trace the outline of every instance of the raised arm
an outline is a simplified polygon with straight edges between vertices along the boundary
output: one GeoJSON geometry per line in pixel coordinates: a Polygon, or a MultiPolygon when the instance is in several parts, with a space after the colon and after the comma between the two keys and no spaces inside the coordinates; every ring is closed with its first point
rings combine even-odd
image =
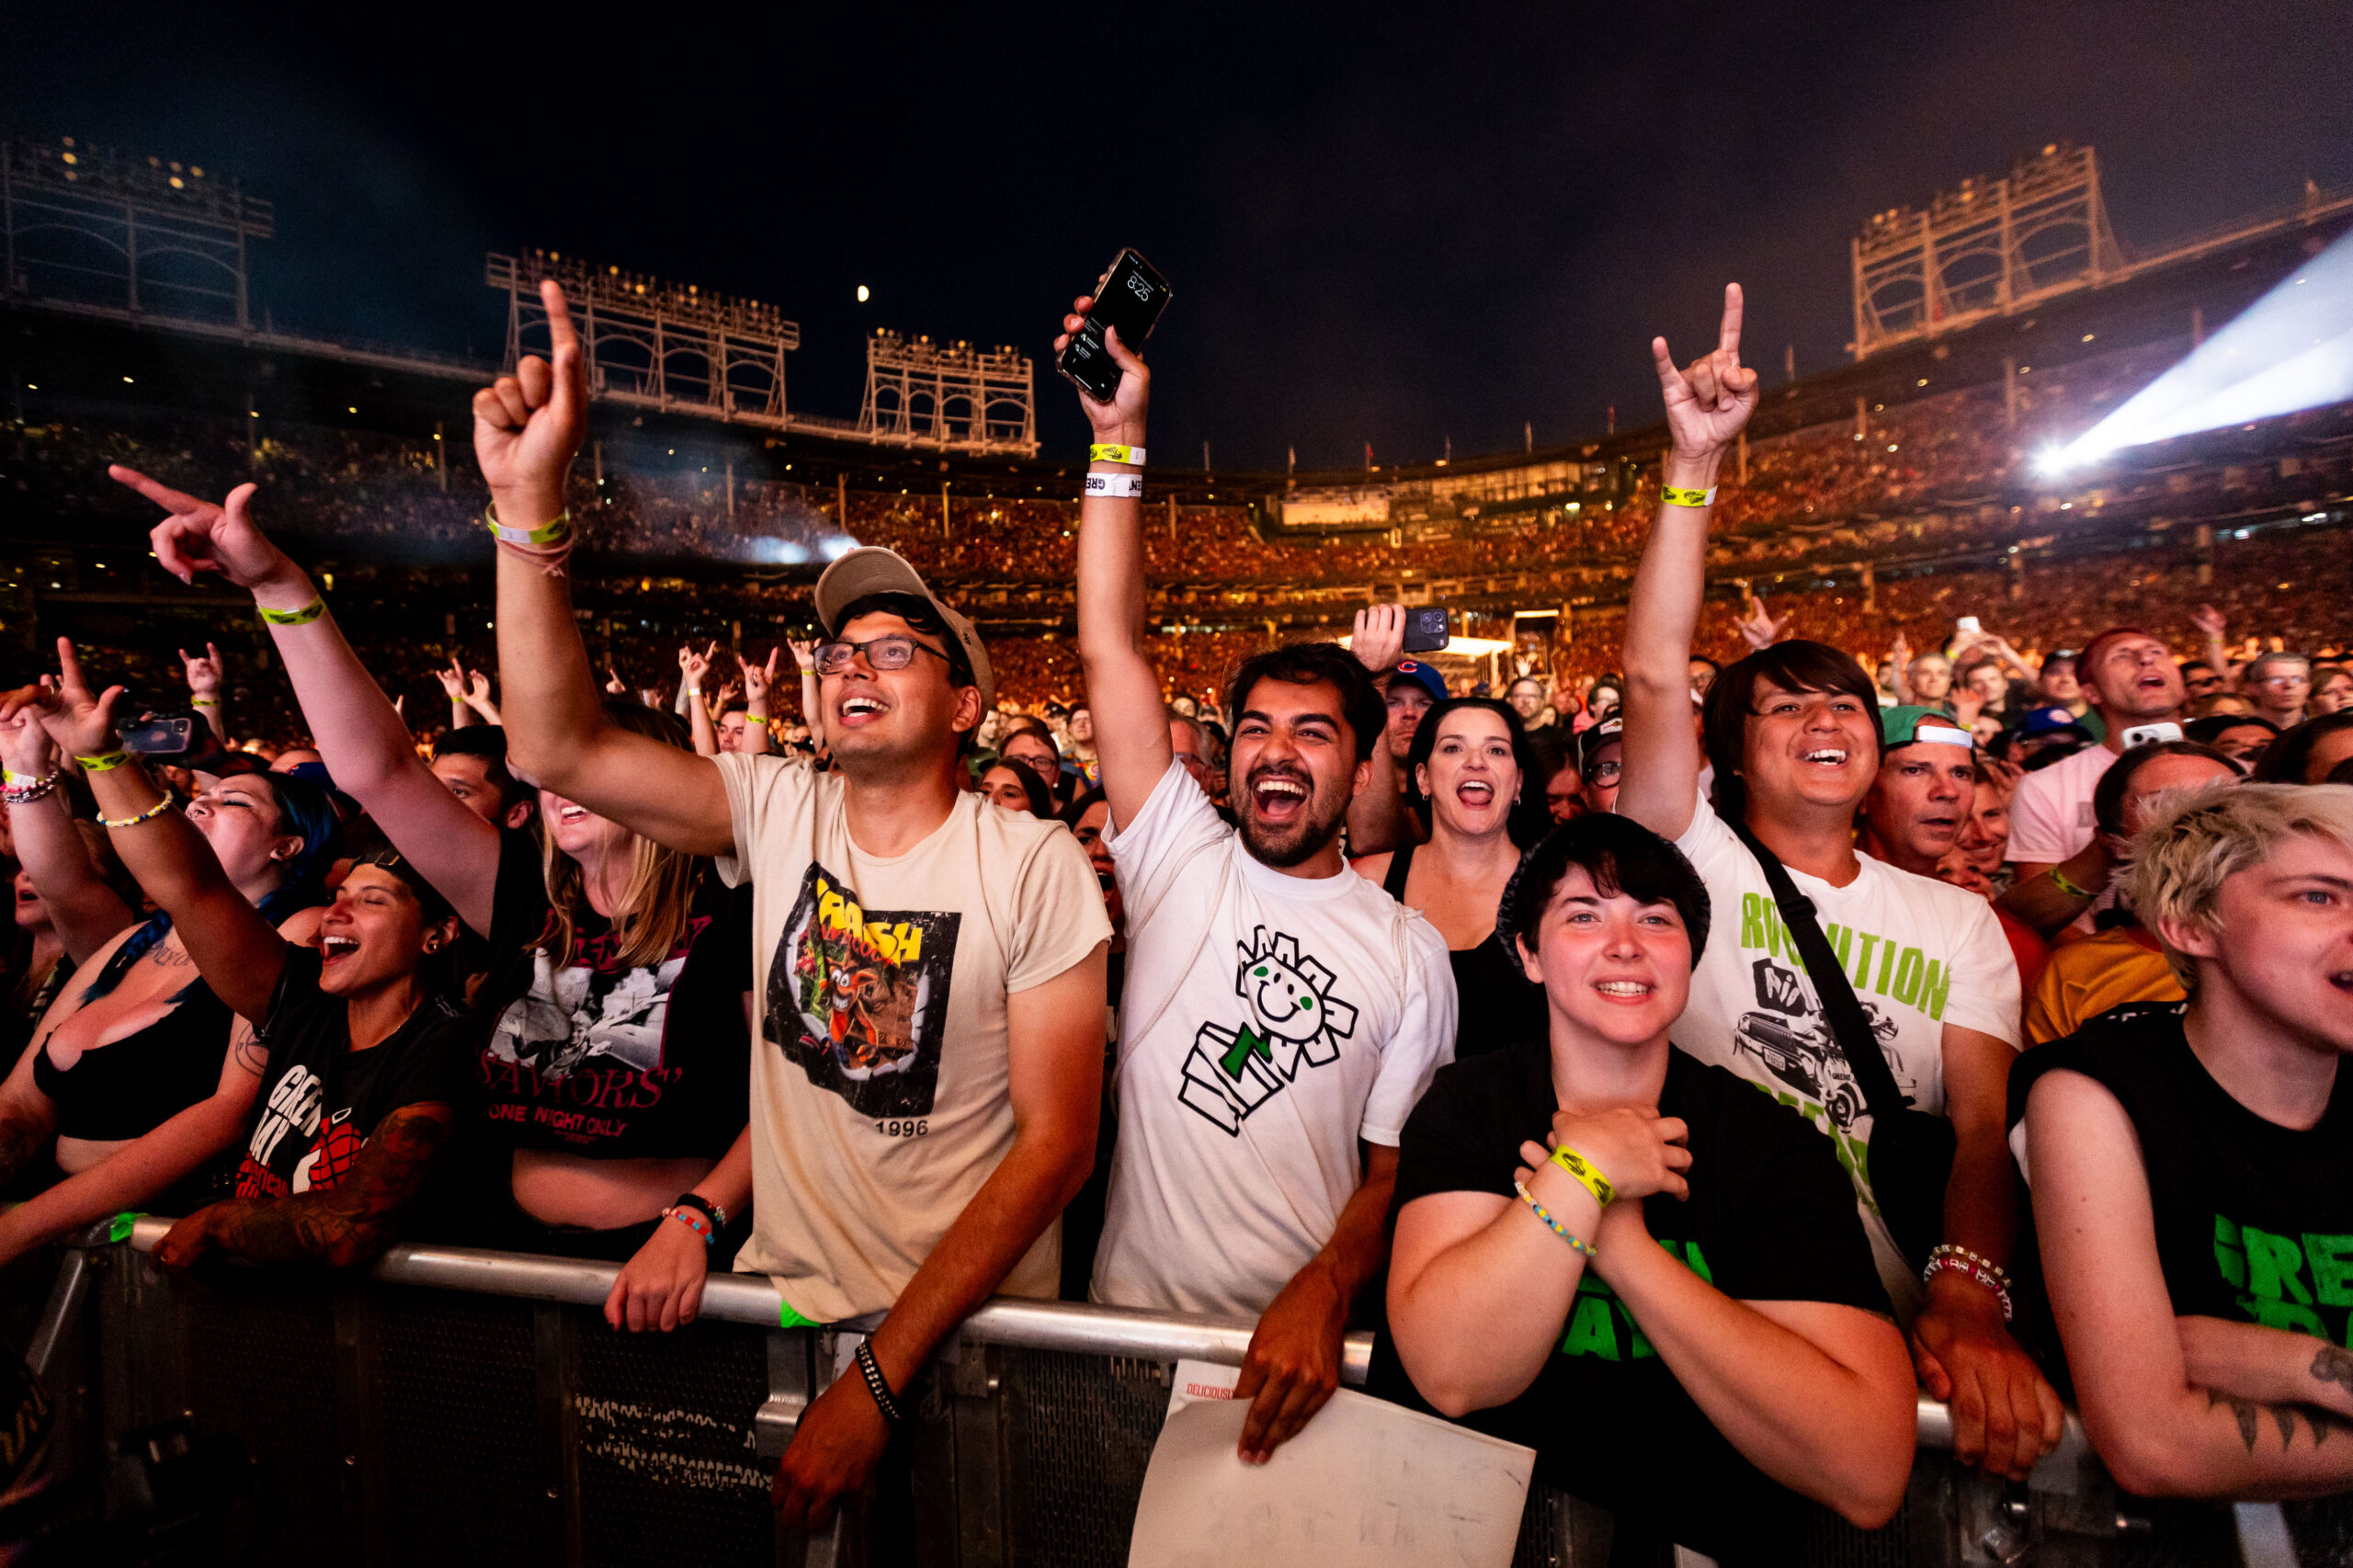
{"type": "Polygon", "coordinates": [[[2203,640],[2204,655],[2210,666],[2221,679],[2222,690],[2234,692],[2239,689],[2239,672],[2231,658],[2225,643],[2227,622],[2223,614],[2210,604],[2202,604],[2191,615],[2192,623],[2203,640]]]}
{"type": "Polygon", "coordinates": [[[2316,1374],[2311,1391],[2299,1399],[2261,1398],[2247,1391],[2262,1374],[2226,1366],[2213,1345],[2193,1335],[2200,1370],[2226,1380],[2221,1386],[2198,1382],[2169,1297],[2158,1253],[2143,1148],[2129,1118],[2109,1090],[2083,1074],[2054,1070],[2036,1081],[2028,1097],[2025,1124],[2031,1193],[2051,1302],[2091,1443],[2121,1488],[2144,1496],[2307,1498],[2353,1488],[2353,1442],[2331,1440],[2353,1432],[2345,1416],[2325,1341],[2302,1336],[2302,1346],[2316,1374]]]}
{"type": "Polygon", "coordinates": [[[99,876],[70,812],[62,770],[63,761],[35,710],[26,709],[0,722],[0,754],[13,784],[51,779],[48,793],[8,806],[8,820],[17,858],[47,904],[54,930],[73,960],[80,965],[139,916],[99,876]]]}
{"type": "Polygon", "coordinates": [[[781,649],[773,646],[764,665],[738,657],[746,696],[746,731],[740,748],[745,754],[763,755],[770,750],[770,698],[777,674],[777,664],[781,649]]]}
{"type": "MultiPolygon", "coordinates": [[[[1370,755],[1370,773],[1366,784],[1349,802],[1346,822],[1349,851],[1353,858],[1393,850],[1408,839],[1407,809],[1397,772],[1401,765],[1392,753],[1386,728],[1376,736],[1370,755]]],[[[1371,605],[1356,612],[1349,645],[1352,653],[1376,680],[1394,671],[1403,653],[1404,608],[1402,604],[1371,605]]]]}
{"type": "Polygon", "coordinates": [[[799,676],[800,695],[803,722],[810,731],[813,750],[823,750],[824,740],[818,679],[814,661],[815,641],[788,640],[788,645],[794,658],[799,676]]]}
{"type": "Polygon", "coordinates": [[[553,365],[532,355],[473,398],[476,457],[492,494],[499,526],[527,542],[499,547],[497,635],[512,767],[519,775],[670,847],[699,855],[732,854],[735,848],[725,790],[713,763],[614,725],[606,716],[575,621],[562,549],[572,530],[564,500],[565,477],[585,428],[587,392],[584,360],[561,286],[548,279],[540,287],[550,321],[553,365]]]}
{"type": "Polygon", "coordinates": [[[190,704],[204,717],[215,742],[224,746],[230,743],[222,704],[225,685],[223,661],[217,645],[207,642],[205,656],[191,657],[185,649],[178,650],[190,692],[190,704]]]}
{"type": "Polygon", "coordinates": [[[1690,717],[1689,659],[1704,590],[1707,528],[1719,470],[1758,401],[1757,374],[1738,361],[1744,302],[1738,284],[1726,286],[1718,348],[1678,371],[1663,336],[1652,343],[1672,440],[1662,468],[1665,493],[1636,575],[1627,619],[1622,785],[1616,810],[1670,839],[1680,837],[1691,823],[1702,758],[1690,717]]]}
{"type": "Polygon", "coordinates": [[[72,756],[109,762],[103,767],[84,767],[115,850],[148,895],[173,918],[176,929],[202,978],[234,1013],[256,1020],[266,1014],[290,947],[229,880],[205,839],[135,761],[119,752],[112,712],[124,688],[113,686],[96,697],[89,691],[70,640],[59,638],[63,679],[53,691],[21,690],[0,702],[0,722],[28,708],[38,709],[55,743],[72,756]]]}
{"type": "MultiPolygon", "coordinates": [[[[1081,501],[1077,566],[1077,607],[1080,651],[1095,726],[1101,780],[1116,826],[1131,824],[1174,759],[1156,673],[1143,653],[1145,589],[1141,494],[1097,494],[1097,475],[1107,476],[1107,489],[1122,489],[1141,480],[1142,465],[1101,459],[1090,461],[1087,493],[1081,501]]],[[[1097,445],[1142,449],[1150,392],[1148,369],[1112,328],[1106,330],[1107,347],[1123,374],[1111,403],[1098,403],[1082,390],[1079,396],[1097,445]]],[[[1093,297],[1080,297],[1054,346],[1059,354],[1082,325],[1093,297]]]]}
{"type": "Polygon", "coordinates": [[[487,725],[503,725],[501,710],[493,697],[491,682],[481,671],[475,670],[467,673],[464,699],[465,705],[487,725]]]}
{"type": "MultiPolygon", "coordinates": [[[[318,748],[338,788],[358,800],[387,836],[451,904],[470,930],[488,933],[496,878],[499,832],[460,802],[417,756],[404,721],[352,649],[305,572],[267,537],[251,517],[252,484],[240,485],[219,506],[174,490],[127,468],[108,472],[170,514],[150,534],[158,562],[187,583],[201,574],[216,574],[254,595],[318,748]]],[[[435,671],[447,690],[462,678],[454,658],[450,669],[435,671]]],[[[463,699],[452,699],[453,713],[471,712],[463,699]]]]}
{"type": "Polygon", "coordinates": [[[690,728],[693,750],[702,757],[717,756],[720,749],[704,687],[718,650],[714,640],[707,653],[697,653],[689,644],[681,647],[679,656],[681,677],[680,701],[684,703],[690,728]]]}
{"type": "MultiPolygon", "coordinates": [[[[1099,1110],[1105,1037],[1103,1006],[1108,944],[1099,944],[1085,958],[1050,981],[1007,996],[1009,1093],[1017,1131],[1010,1150],[930,1252],[871,1338],[873,1355],[890,1388],[904,1390],[942,1337],[990,1295],[1084,1183],[1092,1166],[1099,1110]]],[[[842,1496],[862,1485],[881,1456],[890,1433],[875,1403],[860,1379],[845,1376],[811,1404],[779,1467],[773,1488],[781,1528],[823,1523],[842,1496]]]]}
{"type": "Polygon", "coordinates": [[[449,725],[452,730],[473,726],[481,721],[466,700],[465,675],[459,658],[453,654],[448,669],[435,667],[433,674],[444,691],[450,709],[449,725]]]}

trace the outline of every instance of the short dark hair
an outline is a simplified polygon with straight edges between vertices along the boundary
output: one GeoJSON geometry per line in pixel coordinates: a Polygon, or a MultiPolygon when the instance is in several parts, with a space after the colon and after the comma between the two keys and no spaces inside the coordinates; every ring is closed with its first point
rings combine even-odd
{"type": "Polygon", "coordinates": [[[1621,893],[1644,904],[1666,903],[1675,906],[1688,931],[1694,971],[1706,946],[1712,911],[1707,887],[1683,854],[1673,844],[1627,816],[1589,812],[1555,828],[1524,856],[1500,900],[1496,934],[1508,943],[1516,940],[1535,949],[1543,914],[1571,867],[1583,869],[1604,897],[1621,893]]]}
{"type": "Polygon", "coordinates": [[[1711,685],[1702,702],[1702,741],[1711,767],[1718,813],[1728,821],[1745,821],[1745,797],[1740,769],[1745,755],[1746,722],[1753,716],[1756,688],[1767,679],[1785,690],[1799,692],[1843,692],[1856,697],[1874,719],[1871,727],[1875,748],[1879,747],[1878,693],[1874,681],[1850,655],[1828,644],[1804,640],[1789,640],[1754,653],[1725,667],[1711,685]]]}
{"type": "Polygon", "coordinates": [[[496,790],[501,815],[520,802],[536,801],[536,790],[515,778],[507,765],[508,746],[503,725],[473,725],[447,732],[435,742],[433,756],[437,761],[446,756],[465,756],[483,759],[485,780],[496,790]]]}
{"type": "Polygon", "coordinates": [[[1503,701],[1490,698],[1450,698],[1430,706],[1419,721],[1405,763],[1407,802],[1427,825],[1432,806],[1414,776],[1433,756],[1439,725],[1446,717],[1464,710],[1477,710],[1496,715],[1505,725],[1515,761],[1523,781],[1519,798],[1509,806],[1506,830],[1513,844],[1524,848],[1539,840],[1552,824],[1543,795],[1551,775],[1540,771],[1540,761],[1518,712],[1503,701]]]}
{"type": "Polygon", "coordinates": [[[2191,756],[2210,759],[2230,769],[2234,778],[2240,772],[2236,763],[2211,746],[2191,739],[2144,744],[2126,752],[2104,770],[2095,787],[2092,802],[2097,831],[2111,836],[2122,833],[2122,802],[2131,787],[2131,781],[2143,765],[2165,756],[2191,756]]]}
{"type": "Polygon", "coordinates": [[[2313,753],[2324,737],[2353,727],[2353,708],[2309,719],[2289,729],[2267,747],[2263,759],[2253,776],[2256,781],[2298,784],[2324,782],[2305,778],[2313,753]]]}
{"type": "Polygon", "coordinates": [[[1358,764],[1368,760],[1386,724],[1386,704],[1361,664],[1347,649],[1334,642],[1306,642],[1280,646],[1249,657],[1236,669],[1226,689],[1226,708],[1238,718],[1258,683],[1270,679],[1301,686],[1321,683],[1332,684],[1341,696],[1342,718],[1352,733],[1358,764]]]}

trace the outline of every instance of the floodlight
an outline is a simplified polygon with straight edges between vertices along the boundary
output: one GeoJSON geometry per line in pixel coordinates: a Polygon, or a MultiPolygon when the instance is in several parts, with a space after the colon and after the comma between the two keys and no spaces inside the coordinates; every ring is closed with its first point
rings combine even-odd
{"type": "Polygon", "coordinates": [[[2071,465],[2092,461],[2119,449],[2288,414],[2353,399],[2353,232],[2347,233],[2156,380],[2063,449],[2063,462],[2071,465]]]}

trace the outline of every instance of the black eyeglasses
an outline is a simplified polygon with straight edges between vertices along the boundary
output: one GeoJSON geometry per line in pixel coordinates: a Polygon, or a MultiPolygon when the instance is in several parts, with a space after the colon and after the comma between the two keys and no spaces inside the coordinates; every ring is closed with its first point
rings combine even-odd
{"type": "Polygon", "coordinates": [[[833,642],[820,644],[814,652],[814,664],[819,674],[836,675],[847,671],[862,653],[870,667],[879,672],[897,671],[910,666],[918,649],[953,665],[948,655],[906,636],[894,634],[861,642],[833,642]]]}

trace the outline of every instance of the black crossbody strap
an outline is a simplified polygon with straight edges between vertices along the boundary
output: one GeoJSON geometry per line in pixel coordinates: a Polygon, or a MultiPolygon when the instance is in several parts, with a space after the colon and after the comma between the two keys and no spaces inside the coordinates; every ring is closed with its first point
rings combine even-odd
{"type": "Polygon", "coordinates": [[[1741,823],[1728,824],[1758,862],[1773,893],[1785,929],[1802,960],[1831,1028],[1864,1096],[1875,1123],[1884,1123],[1909,1107],[1909,1102],[1901,1093],[1871,1025],[1821,926],[1813,902],[1798,891],[1782,862],[1741,823]]]}

